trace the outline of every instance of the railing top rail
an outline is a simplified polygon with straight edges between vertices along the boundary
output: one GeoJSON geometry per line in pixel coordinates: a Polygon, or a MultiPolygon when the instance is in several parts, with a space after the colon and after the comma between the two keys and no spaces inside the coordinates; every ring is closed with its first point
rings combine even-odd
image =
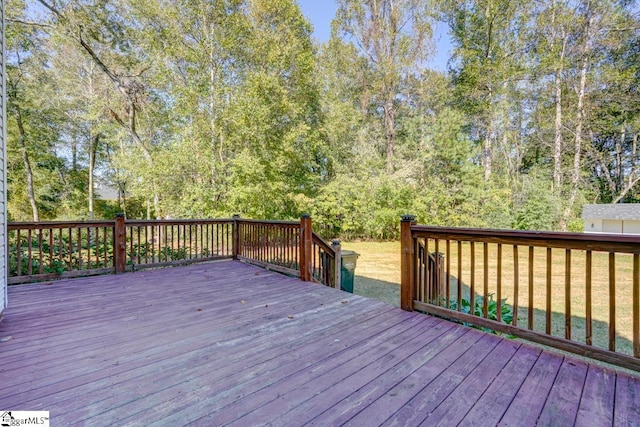
{"type": "Polygon", "coordinates": [[[640,236],[636,236],[609,234],[553,232],[523,231],[496,229],[481,229],[437,227],[418,225],[411,225],[411,232],[414,237],[435,237],[445,239],[476,241],[491,243],[496,243],[524,245],[572,249],[578,249],[598,251],[610,251],[632,253],[640,253],[640,236]]]}
{"type": "Polygon", "coordinates": [[[114,225],[114,220],[100,220],[98,221],[65,221],[21,222],[11,222],[7,223],[7,227],[8,231],[15,230],[34,229],[67,228],[72,227],[76,228],[95,227],[105,227],[114,225]]]}
{"type": "Polygon", "coordinates": [[[194,224],[221,224],[232,223],[234,219],[165,219],[161,220],[125,220],[125,226],[134,226],[157,225],[171,225],[194,224]]]}
{"type": "Polygon", "coordinates": [[[274,225],[291,226],[300,227],[300,221],[293,221],[271,220],[266,220],[246,219],[238,219],[238,223],[250,223],[255,224],[274,225]]]}
{"type": "Polygon", "coordinates": [[[316,232],[312,232],[312,238],[314,243],[315,243],[325,251],[335,256],[335,252],[334,248],[321,238],[316,232]]]}

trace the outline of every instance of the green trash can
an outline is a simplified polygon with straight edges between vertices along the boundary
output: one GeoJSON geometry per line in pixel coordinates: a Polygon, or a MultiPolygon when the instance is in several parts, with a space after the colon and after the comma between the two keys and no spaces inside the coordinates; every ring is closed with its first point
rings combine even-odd
{"type": "Polygon", "coordinates": [[[359,254],[353,251],[343,250],[341,253],[341,290],[348,292],[353,293],[354,286],[354,282],[355,270],[359,254]]]}

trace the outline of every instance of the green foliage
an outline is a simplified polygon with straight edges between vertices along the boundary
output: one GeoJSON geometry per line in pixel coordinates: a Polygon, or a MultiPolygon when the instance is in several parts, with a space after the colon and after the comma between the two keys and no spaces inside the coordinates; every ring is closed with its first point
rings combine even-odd
{"type": "Polygon", "coordinates": [[[24,0],[7,3],[7,92],[9,96],[7,131],[8,212],[10,220],[112,218],[118,210],[130,217],[221,217],[237,213],[250,218],[294,219],[309,211],[324,237],[397,239],[400,214],[417,213],[419,222],[432,225],[500,228],[581,230],[580,207],[584,201],[639,201],[640,170],[637,143],[640,130],[638,17],[631,4],[623,2],[571,2],[533,3],[486,0],[430,2],[340,0],[329,41],[313,45],[311,26],[294,0],[102,0],[92,3],[70,0],[35,17],[24,0]],[[447,24],[454,44],[448,72],[429,69],[433,29],[447,24]],[[126,197],[116,202],[89,200],[90,177],[124,189],[126,197]]]}
{"type": "MultiPolygon", "coordinates": [[[[462,298],[460,304],[461,312],[465,314],[471,314],[480,317],[484,317],[484,296],[477,296],[474,300],[474,307],[472,308],[469,300],[462,298]]],[[[493,292],[488,295],[487,306],[487,319],[497,321],[498,319],[498,301],[495,300],[493,292]]],[[[506,303],[507,299],[505,298],[500,301],[501,315],[502,322],[508,324],[512,324],[513,320],[513,313],[510,306],[506,303]]],[[[453,310],[458,310],[457,300],[451,300],[449,307],[453,310]]],[[[474,326],[475,328],[483,330],[487,332],[492,332],[492,330],[487,328],[474,326]]],[[[468,327],[473,325],[467,324],[468,327]]]]}
{"type": "Polygon", "coordinates": [[[521,230],[554,230],[560,218],[563,202],[556,195],[548,191],[541,191],[541,188],[549,188],[551,184],[547,174],[546,177],[541,170],[533,170],[528,175],[523,177],[522,186],[516,204],[513,228],[521,230]]]}

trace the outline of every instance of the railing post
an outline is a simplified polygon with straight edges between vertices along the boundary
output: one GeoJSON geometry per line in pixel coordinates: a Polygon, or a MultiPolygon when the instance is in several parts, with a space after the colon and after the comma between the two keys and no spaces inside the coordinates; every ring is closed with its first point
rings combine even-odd
{"type": "Polygon", "coordinates": [[[300,222],[300,277],[302,281],[311,281],[312,247],[312,222],[309,214],[302,214],[300,222]]]}
{"type": "Polygon", "coordinates": [[[337,290],[341,288],[341,243],[339,239],[333,239],[332,242],[332,247],[334,250],[335,255],[334,262],[334,286],[337,290]]]}
{"type": "Polygon", "coordinates": [[[241,240],[239,226],[240,215],[235,213],[232,217],[233,221],[232,226],[233,227],[232,234],[232,255],[234,260],[238,260],[238,255],[242,255],[240,245],[241,240]]]}
{"type": "Polygon", "coordinates": [[[401,299],[400,304],[402,309],[408,311],[413,311],[414,292],[415,282],[415,250],[411,230],[411,226],[415,224],[415,216],[411,215],[403,215],[401,223],[401,299]]]}
{"type": "Polygon", "coordinates": [[[126,266],[126,239],[125,218],[123,213],[117,213],[115,218],[114,239],[114,261],[116,274],[125,272],[126,266]]]}

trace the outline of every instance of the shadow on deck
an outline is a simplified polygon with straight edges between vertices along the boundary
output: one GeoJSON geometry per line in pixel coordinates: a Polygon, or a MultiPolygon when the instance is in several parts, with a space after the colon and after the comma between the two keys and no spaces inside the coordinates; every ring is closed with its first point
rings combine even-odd
{"type": "Polygon", "coordinates": [[[386,304],[284,276],[233,260],[192,266],[12,287],[8,290],[10,305],[0,326],[0,338],[12,338],[0,344],[0,410],[49,410],[53,425],[252,425],[269,423],[273,425],[457,425],[640,425],[640,378],[421,314],[405,312],[386,304]]]}

